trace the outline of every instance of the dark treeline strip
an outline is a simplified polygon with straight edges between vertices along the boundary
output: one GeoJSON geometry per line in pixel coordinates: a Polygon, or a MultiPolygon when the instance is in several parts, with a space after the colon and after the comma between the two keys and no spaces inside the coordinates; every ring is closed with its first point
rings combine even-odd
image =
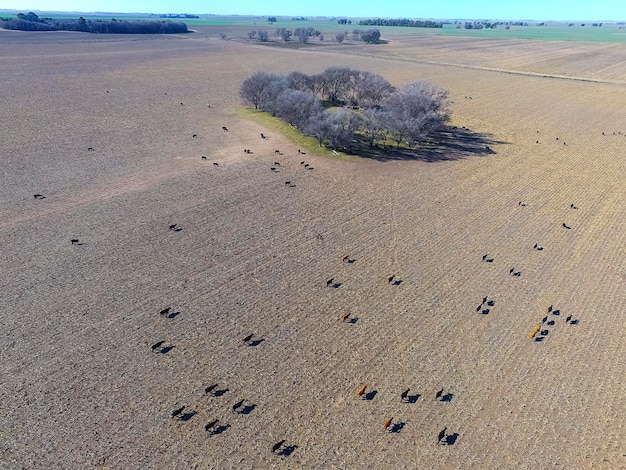
{"type": "Polygon", "coordinates": [[[188,33],[186,23],[169,21],[142,21],[134,20],[130,21],[113,19],[109,20],[87,20],[82,17],[75,19],[64,19],[42,18],[31,12],[27,14],[19,13],[16,18],[0,18],[0,27],[12,30],[35,31],[77,31],[94,33],[135,34],[165,34],[188,33]]]}
{"type": "Polygon", "coordinates": [[[368,19],[359,21],[358,25],[369,26],[396,26],[409,27],[432,28],[442,28],[444,23],[427,20],[421,20],[399,19],[386,19],[378,18],[376,19],[368,19]]]}

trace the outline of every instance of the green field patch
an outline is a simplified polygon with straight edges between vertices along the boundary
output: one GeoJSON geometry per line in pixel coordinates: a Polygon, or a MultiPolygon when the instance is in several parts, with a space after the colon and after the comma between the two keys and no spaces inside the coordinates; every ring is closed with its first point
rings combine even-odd
{"type": "Polygon", "coordinates": [[[336,153],[324,146],[320,146],[316,138],[302,134],[298,129],[286,123],[279,118],[273,116],[269,113],[260,111],[250,108],[240,108],[236,113],[241,117],[249,120],[280,133],[301,149],[310,154],[344,160],[351,160],[357,158],[356,156],[348,155],[342,152],[337,151],[336,153]]]}

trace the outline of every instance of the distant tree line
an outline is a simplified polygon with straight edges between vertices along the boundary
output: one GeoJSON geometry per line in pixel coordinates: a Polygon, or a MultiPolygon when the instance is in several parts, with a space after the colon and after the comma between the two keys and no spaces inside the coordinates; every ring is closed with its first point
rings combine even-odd
{"type": "MultiPolygon", "coordinates": [[[[326,38],[321,32],[311,27],[306,28],[302,27],[293,29],[293,30],[282,27],[274,31],[273,36],[286,43],[292,41],[296,41],[304,44],[308,43],[311,38],[315,37],[322,43],[326,38]]],[[[380,42],[380,31],[376,29],[363,30],[355,28],[352,32],[352,39],[359,40],[369,43],[376,43],[380,42]]],[[[247,35],[249,40],[257,40],[260,42],[270,42],[270,34],[264,30],[250,30],[247,35]]],[[[348,37],[348,31],[335,34],[334,41],[341,43],[348,37]]]]}
{"type": "Polygon", "coordinates": [[[343,149],[347,151],[363,142],[371,148],[378,144],[384,148],[389,140],[397,145],[415,146],[431,132],[438,129],[449,120],[448,93],[426,81],[420,81],[396,88],[381,76],[368,72],[342,67],[332,67],[317,75],[309,75],[299,72],[293,72],[287,75],[258,72],[244,81],[240,88],[240,95],[244,103],[279,117],[305,134],[316,138],[320,146],[327,144],[333,149],[343,149]]]}
{"type": "Polygon", "coordinates": [[[395,26],[410,27],[433,28],[442,28],[444,23],[427,20],[421,20],[399,19],[384,19],[378,18],[376,19],[367,19],[359,21],[358,25],[371,26],[395,26]]]}
{"type": "MultiPolygon", "coordinates": [[[[505,29],[510,29],[510,26],[526,26],[530,25],[526,22],[520,21],[506,21],[498,22],[500,21],[493,22],[486,20],[478,20],[471,22],[467,21],[462,25],[466,29],[495,29],[501,26],[505,26],[505,29]]],[[[456,25],[458,22],[457,29],[461,29],[461,23],[456,21],[455,22],[456,25]]]]}
{"type": "Polygon", "coordinates": [[[26,14],[22,13],[17,14],[17,18],[0,18],[0,27],[13,30],[34,31],[55,31],[60,30],[99,33],[138,34],[164,34],[187,33],[188,29],[185,23],[168,21],[142,21],[134,20],[130,21],[113,19],[109,20],[87,20],[82,17],[75,19],[64,19],[42,18],[32,12],[26,14]]]}
{"type": "Polygon", "coordinates": [[[191,14],[175,14],[169,13],[171,14],[164,14],[154,15],[163,18],[172,18],[179,19],[183,18],[188,19],[200,19],[199,15],[191,14]]]}

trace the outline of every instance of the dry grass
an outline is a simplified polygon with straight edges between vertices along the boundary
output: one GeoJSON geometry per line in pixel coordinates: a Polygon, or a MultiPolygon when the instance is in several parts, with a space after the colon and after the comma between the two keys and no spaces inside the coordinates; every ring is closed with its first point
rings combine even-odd
{"type": "MultiPolygon", "coordinates": [[[[549,78],[393,58],[408,52],[397,44],[293,50],[248,45],[204,37],[132,38],[59,34],[31,47],[41,36],[0,32],[0,78],[6,98],[1,112],[0,240],[2,248],[2,373],[0,431],[0,465],[4,468],[351,468],[618,468],[626,465],[623,414],[626,405],[624,327],[626,267],[626,185],[624,85],[549,78]],[[316,72],[340,64],[380,73],[397,85],[426,77],[452,93],[454,124],[493,139],[494,154],[457,153],[453,159],[340,160],[306,154],[315,171],[304,171],[296,145],[271,128],[241,117],[237,93],[240,82],[256,70],[316,72]],[[562,312],[541,343],[528,337],[552,304],[562,312]],[[475,311],[484,295],[495,302],[486,315],[475,311]],[[194,414],[187,422],[170,417],[181,406],[194,414]],[[173,348],[165,354],[150,351],[158,340],[173,348]],[[204,388],[216,382],[222,396],[205,395],[204,388]],[[204,425],[217,418],[221,432],[205,432],[204,425]],[[437,435],[446,426],[449,445],[437,445],[437,435]],[[158,314],[165,306],[180,314],[171,319],[158,314]],[[400,393],[410,387],[414,400],[400,401],[400,393]],[[234,413],[231,406],[244,398],[243,413],[234,413]],[[442,387],[448,401],[433,399],[442,387]],[[518,278],[507,273],[512,266],[523,273],[518,278]],[[392,416],[393,422],[386,433],[382,424],[392,416]],[[354,393],[367,383],[363,399],[354,393]],[[241,341],[253,332],[255,344],[241,341]],[[341,286],[325,287],[329,277],[341,286]],[[579,324],[564,323],[570,313],[579,324]],[[278,160],[280,173],[268,170],[278,160]],[[284,439],[276,454],[270,448],[284,439]],[[352,322],[339,320],[349,311],[352,322]],[[493,264],[480,260],[488,252],[493,264]],[[387,283],[394,274],[400,285],[387,283]],[[183,231],[168,230],[175,222],[183,231]]],[[[461,39],[444,38],[448,46],[437,49],[437,61],[453,65],[459,57],[503,69],[496,44],[493,58],[461,39]]],[[[519,71],[533,69],[522,48],[512,41],[519,71]]],[[[605,62],[619,64],[621,53],[608,51],[605,62]]],[[[579,73],[563,52],[560,66],[579,73]]],[[[545,62],[542,70],[559,75],[545,62]]]]}

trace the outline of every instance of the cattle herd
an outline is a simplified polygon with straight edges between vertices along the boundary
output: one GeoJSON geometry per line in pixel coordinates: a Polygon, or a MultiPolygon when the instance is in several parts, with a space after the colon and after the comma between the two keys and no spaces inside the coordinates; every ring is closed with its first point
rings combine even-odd
{"type": "MultiPolygon", "coordinates": [[[[189,421],[199,414],[196,408],[202,407],[205,399],[218,400],[229,392],[228,388],[217,383],[204,387],[204,392],[195,406],[177,403],[170,414],[171,419],[181,423],[189,421]]],[[[551,304],[547,309],[547,313],[529,335],[530,339],[536,343],[544,342],[553,329],[557,327],[557,322],[562,313],[551,304]]],[[[222,415],[207,422],[204,429],[208,436],[215,436],[224,433],[231,427],[223,416],[229,411],[226,406],[222,415]]],[[[230,412],[246,416],[252,413],[257,406],[250,398],[242,398],[230,405],[230,412]]],[[[299,447],[295,444],[287,444],[287,439],[283,439],[267,447],[272,454],[289,456],[299,447]]],[[[435,441],[437,445],[453,445],[459,437],[459,433],[448,433],[447,426],[437,432],[435,441]]],[[[384,432],[399,433],[404,428],[405,423],[393,417],[384,420],[383,427],[384,432]]],[[[484,316],[489,315],[496,302],[490,295],[485,295],[475,311],[484,316]]],[[[378,394],[378,390],[368,389],[368,385],[361,385],[356,392],[357,399],[371,402],[378,394]]],[[[166,354],[176,347],[162,339],[149,346],[153,354],[166,354]]],[[[409,394],[412,388],[406,388],[399,393],[400,403],[415,404],[423,396],[419,393],[409,394]]],[[[254,333],[250,333],[241,340],[242,347],[255,347],[260,345],[265,339],[256,337],[254,333]]],[[[453,393],[444,394],[444,387],[433,393],[434,400],[442,403],[451,402],[453,393]]],[[[158,312],[160,316],[168,320],[175,318],[181,313],[168,306],[158,312]]],[[[393,287],[399,287],[403,281],[396,273],[386,278],[387,284],[393,287]]],[[[339,289],[342,285],[334,276],[325,281],[325,288],[339,289]]],[[[532,211],[532,202],[519,201],[517,205],[520,211],[532,211]]],[[[481,256],[482,260],[497,270],[496,260],[486,253],[481,256]]],[[[354,324],[358,319],[345,312],[341,318],[341,322],[354,324]]],[[[271,171],[277,173],[286,167],[284,162],[274,161],[271,171]]],[[[577,325],[580,321],[569,314],[562,323],[569,325],[577,325]]],[[[341,262],[352,265],[356,263],[356,259],[347,255],[341,258],[341,262]]],[[[521,277],[522,271],[512,267],[507,271],[510,276],[521,277]]],[[[168,230],[175,233],[184,229],[176,223],[169,225],[168,230]]],[[[564,204],[564,211],[579,210],[574,203],[564,204]]],[[[300,166],[306,170],[314,170],[310,164],[300,160],[300,166]]],[[[286,180],[283,186],[291,188],[297,187],[291,180],[286,180]]],[[[533,251],[543,251],[545,247],[535,243],[533,247],[533,251]]],[[[567,231],[573,230],[568,223],[562,222],[561,227],[567,231]]],[[[82,245],[78,238],[71,238],[71,245],[82,245]]],[[[47,198],[42,194],[34,194],[34,199],[41,200],[47,198]]],[[[284,156],[280,150],[275,150],[273,155],[284,156]]],[[[261,137],[264,141],[270,137],[262,133],[261,137]]],[[[243,153],[252,154],[252,150],[246,148],[243,153]]],[[[297,155],[304,155],[303,150],[297,149],[297,155]]],[[[208,160],[207,155],[202,155],[201,160],[208,160]]],[[[219,167],[219,162],[213,162],[213,166],[219,167]]],[[[222,130],[228,133],[228,128],[224,126],[222,130]]],[[[90,146],[87,151],[95,151],[90,146]]],[[[198,136],[194,133],[193,138],[198,136]]]]}

